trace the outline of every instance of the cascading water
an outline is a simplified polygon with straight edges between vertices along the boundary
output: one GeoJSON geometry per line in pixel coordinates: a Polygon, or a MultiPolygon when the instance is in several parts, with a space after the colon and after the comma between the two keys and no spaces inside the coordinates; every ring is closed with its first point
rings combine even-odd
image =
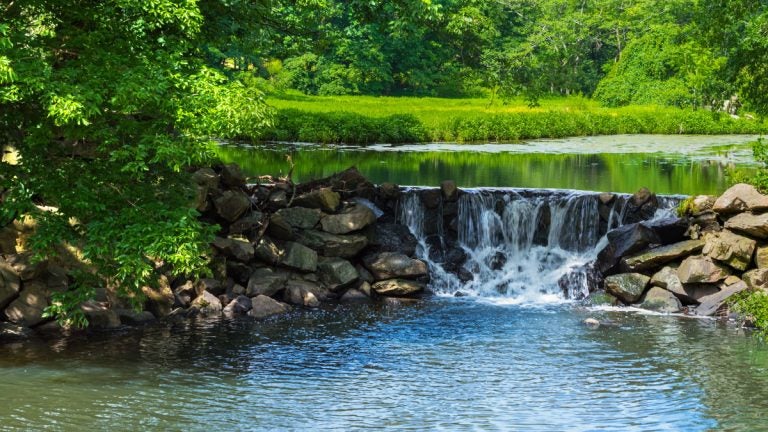
{"type": "MultiPolygon", "coordinates": [[[[460,271],[450,271],[444,257],[451,252],[446,249],[444,218],[431,216],[420,198],[421,189],[411,189],[401,198],[400,222],[408,226],[419,242],[417,254],[429,264],[432,276],[430,286],[433,292],[444,295],[464,295],[501,298],[507,303],[540,303],[582,298],[589,293],[590,284],[594,282],[594,273],[590,266],[602,245],[601,241],[609,228],[614,228],[624,223],[629,195],[618,195],[601,219],[599,194],[579,191],[496,189],[468,189],[459,199],[454,229],[457,237],[453,243],[465,254],[460,271]]],[[[655,217],[669,216],[679,199],[673,198],[659,198],[659,209],[655,217]]]]}

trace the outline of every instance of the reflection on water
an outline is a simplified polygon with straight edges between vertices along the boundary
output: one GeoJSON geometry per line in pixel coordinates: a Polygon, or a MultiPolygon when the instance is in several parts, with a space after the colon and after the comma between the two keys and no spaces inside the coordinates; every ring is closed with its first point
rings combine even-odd
{"type": "Polygon", "coordinates": [[[566,305],[539,307],[501,306],[461,299],[434,298],[410,307],[361,307],[305,313],[274,321],[224,320],[185,322],[114,335],[14,345],[0,352],[0,392],[8,402],[0,405],[4,428],[23,430],[31,425],[66,430],[82,429],[269,430],[342,430],[384,427],[411,430],[443,429],[566,430],[756,430],[765,425],[764,415],[768,397],[768,348],[755,339],[741,335],[735,329],[711,321],[588,310],[566,305]],[[612,322],[593,331],[579,324],[588,315],[612,322]]]}
{"type": "Polygon", "coordinates": [[[658,193],[671,194],[716,194],[728,187],[727,171],[737,166],[753,166],[749,143],[755,136],[616,136],[574,138],[565,140],[542,140],[516,144],[484,144],[478,145],[452,144],[377,145],[365,147],[345,146],[322,146],[306,144],[274,144],[254,146],[220,146],[217,151],[223,160],[238,162],[250,176],[269,174],[276,176],[285,175],[290,168],[285,156],[290,155],[294,164],[293,180],[304,181],[327,176],[355,165],[375,183],[390,182],[407,185],[437,185],[441,180],[454,179],[462,187],[520,187],[574,189],[631,193],[644,186],[658,193]]]}

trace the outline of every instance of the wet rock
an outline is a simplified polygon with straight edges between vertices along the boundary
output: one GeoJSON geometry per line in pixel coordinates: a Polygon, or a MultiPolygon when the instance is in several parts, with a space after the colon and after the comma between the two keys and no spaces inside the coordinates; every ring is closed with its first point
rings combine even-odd
{"type": "Polygon", "coordinates": [[[186,281],[185,283],[173,289],[173,292],[175,299],[174,305],[180,307],[187,308],[196,297],[200,295],[203,291],[198,291],[198,289],[203,287],[191,281],[186,281]]]}
{"type": "Polygon", "coordinates": [[[44,309],[49,306],[48,298],[49,293],[44,283],[37,281],[30,281],[25,283],[17,299],[12,302],[5,310],[5,315],[9,321],[22,326],[32,327],[46,320],[43,317],[44,309]]]}
{"type": "Polygon", "coordinates": [[[312,209],[301,207],[291,207],[289,208],[281,209],[276,212],[284,221],[292,227],[298,229],[311,229],[315,227],[320,220],[322,213],[319,209],[312,209]]]}
{"type": "Polygon", "coordinates": [[[321,223],[323,231],[334,234],[346,234],[351,232],[358,231],[376,222],[376,217],[371,209],[363,205],[353,205],[338,214],[327,215],[322,218],[321,223]]]}
{"type": "Polygon", "coordinates": [[[0,322],[0,342],[6,341],[21,340],[30,338],[33,334],[32,330],[25,327],[6,322],[0,322]]]}
{"type": "Polygon", "coordinates": [[[285,220],[281,214],[276,213],[271,215],[267,229],[268,234],[274,238],[284,240],[293,240],[295,236],[294,233],[293,227],[285,220]]]}
{"type": "Polygon", "coordinates": [[[723,193],[715,202],[713,206],[713,210],[718,213],[735,213],[750,210],[763,210],[768,209],[768,196],[763,195],[753,186],[744,183],[734,185],[723,193]]]}
{"type": "Polygon", "coordinates": [[[340,258],[322,258],[318,265],[318,272],[323,283],[330,289],[334,291],[347,286],[356,281],[359,276],[357,271],[353,265],[348,261],[340,258]]]}
{"type": "Polygon", "coordinates": [[[281,314],[284,314],[290,312],[290,306],[284,303],[275,300],[270,297],[263,295],[259,295],[251,299],[252,308],[247,314],[258,319],[262,319],[281,314]]]}
{"type": "Polygon", "coordinates": [[[642,295],[650,280],[648,276],[636,273],[625,273],[616,275],[608,276],[605,280],[605,287],[608,292],[628,304],[636,302],[642,295]]]}
{"type": "Polygon", "coordinates": [[[241,295],[230,301],[227,305],[223,310],[223,313],[227,315],[238,315],[247,314],[252,308],[252,302],[250,298],[245,296],[241,295]]]}
{"type": "Polygon", "coordinates": [[[293,242],[287,242],[285,245],[285,251],[280,260],[280,264],[290,268],[293,268],[302,271],[313,272],[317,269],[318,257],[317,252],[299,243],[293,242]]]}
{"type": "Polygon", "coordinates": [[[761,268],[759,269],[755,269],[745,272],[742,276],[743,281],[745,282],[748,288],[755,290],[762,290],[768,292],[768,268],[761,268]]]}
{"type": "Polygon", "coordinates": [[[299,234],[296,241],[317,251],[322,255],[328,257],[335,257],[350,258],[354,257],[368,245],[368,239],[365,235],[356,234],[338,235],[312,230],[306,230],[299,234]]]}
{"type": "Polygon", "coordinates": [[[746,289],[748,289],[746,284],[743,281],[727,287],[723,286],[719,291],[710,295],[700,298],[700,304],[694,309],[695,315],[708,316],[714,315],[726,302],[731,296],[746,289]]]}
{"type": "Polygon", "coordinates": [[[371,298],[375,295],[372,289],[371,283],[367,282],[368,281],[363,281],[357,289],[361,292],[365,294],[367,296],[371,298]]]}
{"type": "Polygon", "coordinates": [[[370,245],[372,252],[397,252],[402,253],[410,257],[414,256],[418,244],[417,240],[406,226],[392,223],[376,223],[370,245]]]}
{"type": "Polygon", "coordinates": [[[358,263],[355,267],[359,275],[359,278],[363,281],[370,283],[374,283],[374,278],[372,274],[363,266],[359,264],[358,263]]]}
{"type": "Polygon", "coordinates": [[[748,235],[762,239],[768,238],[768,213],[759,214],[745,213],[741,213],[725,221],[725,228],[735,231],[741,232],[748,235]]]}
{"type": "Polygon", "coordinates": [[[223,184],[227,186],[236,188],[245,186],[246,178],[242,172],[238,164],[233,163],[223,165],[221,172],[221,180],[223,184]]]}
{"type": "Polygon", "coordinates": [[[422,283],[417,281],[402,279],[391,279],[377,282],[372,285],[372,289],[379,295],[393,297],[410,296],[421,292],[425,289],[425,285],[422,283]]]}
{"type": "Polygon", "coordinates": [[[219,216],[229,222],[234,222],[244,214],[250,207],[251,203],[247,195],[243,192],[239,190],[229,190],[224,192],[214,200],[214,205],[219,216]]]}
{"type": "Polygon", "coordinates": [[[401,193],[400,188],[397,184],[386,182],[379,185],[378,191],[382,198],[389,200],[395,200],[399,199],[401,193]]]}
{"type": "Polygon", "coordinates": [[[685,234],[689,227],[688,221],[686,219],[675,217],[664,218],[641,222],[642,225],[651,229],[657,236],[661,245],[666,245],[682,241],[686,239],[685,234]]]}
{"type": "Polygon", "coordinates": [[[703,254],[713,259],[724,263],[737,270],[746,270],[751,263],[753,253],[756,246],[756,241],[746,237],[735,234],[726,230],[719,233],[708,234],[706,237],[706,243],[703,249],[703,254]]]}
{"type": "Polygon", "coordinates": [[[427,189],[419,191],[419,196],[422,202],[426,209],[434,209],[438,208],[441,202],[442,194],[440,189],[427,189]]]}
{"type": "Polygon", "coordinates": [[[207,291],[205,291],[192,302],[191,307],[198,309],[201,315],[206,316],[214,315],[220,313],[222,310],[222,306],[221,302],[218,297],[207,291]]]}
{"type": "Polygon", "coordinates": [[[367,303],[371,301],[370,297],[363,292],[355,288],[351,288],[345,292],[342,296],[339,301],[344,304],[361,303],[367,303]]]}
{"type": "Polygon", "coordinates": [[[113,310],[109,309],[105,303],[90,301],[82,304],[80,307],[89,323],[89,327],[94,328],[115,328],[121,325],[120,319],[117,313],[113,310]]]}
{"type": "Polygon", "coordinates": [[[622,259],[622,267],[631,272],[643,271],[652,269],[669,262],[692,254],[701,252],[705,244],[704,240],[688,240],[664,246],[660,246],[622,259]]]}
{"type": "Polygon", "coordinates": [[[16,298],[21,289],[21,280],[13,268],[9,265],[1,261],[0,262],[0,309],[4,308],[16,298]]]}
{"type": "Polygon", "coordinates": [[[650,228],[638,223],[623,226],[610,231],[607,235],[608,243],[599,253],[595,265],[599,272],[607,275],[616,271],[616,266],[622,257],[631,255],[647,248],[652,244],[659,244],[660,240],[654,231],[650,228]]]}
{"type": "Polygon", "coordinates": [[[147,311],[138,311],[131,309],[114,309],[120,320],[121,324],[126,325],[139,325],[147,323],[156,320],[156,318],[151,312],[147,311]]]}
{"type": "Polygon", "coordinates": [[[594,306],[615,306],[621,303],[615,296],[608,293],[601,289],[591,293],[589,295],[586,299],[587,304],[594,306]]]}
{"type": "Polygon", "coordinates": [[[634,223],[644,221],[652,218],[658,208],[658,201],[656,195],[646,188],[641,188],[627,202],[624,217],[624,223],[634,223]]]}
{"type": "Polygon", "coordinates": [[[247,297],[254,297],[260,295],[274,296],[278,292],[283,289],[288,278],[288,274],[284,272],[268,268],[261,268],[255,270],[248,281],[246,293],[247,297]]]}
{"type": "Polygon", "coordinates": [[[326,212],[335,212],[340,204],[340,195],[329,188],[321,188],[296,197],[293,202],[293,206],[324,210],[326,212]]]}
{"type": "Polygon", "coordinates": [[[451,180],[443,180],[440,185],[441,194],[444,201],[456,201],[458,198],[458,188],[455,181],[451,180]]]}
{"type": "Polygon", "coordinates": [[[588,318],[583,321],[583,322],[587,327],[596,328],[600,326],[600,322],[597,319],[593,318],[588,318]]]}
{"type": "Polygon", "coordinates": [[[612,193],[601,193],[597,196],[601,204],[606,205],[606,206],[612,204],[615,199],[616,199],[616,195],[612,193]]]}
{"type": "Polygon", "coordinates": [[[402,278],[416,278],[423,277],[428,275],[428,269],[426,264],[420,260],[410,258],[404,254],[392,252],[385,252],[368,256],[363,259],[364,266],[373,274],[375,280],[380,280],[402,278]]]}
{"type": "Polygon", "coordinates": [[[673,313],[678,312],[682,309],[682,305],[676,296],[671,292],[659,287],[652,287],[645,293],[638,307],[645,309],[665,313],[673,313]]]}
{"type": "Polygon", "coordinates": [[[716,262],[710,258],[705,256],[691,256],[683,260],[677,271],[680,280],[683,284],[696,283],[716,283],[730,276],[731,272],[726,266],[716,262]]]}
{"type": "Polygon", "coordinates": [[[289,281],[284,292],[283,299],[286,303],[313,308],[319,307],[320,301],[314,293],[312,288],[317,289],[315,286],[307,287],[308,282],[293,281],[289,281]]]}
{"type": "Polygon", "coordinates": [[[253,246],[247,239],[236,237],[224,238],[220,237],[216,237],[212,244],[223,255],[227,257],[231,257],[241,262],[245,263],[251,261],[254,257],[255,251],[253,246]]]}

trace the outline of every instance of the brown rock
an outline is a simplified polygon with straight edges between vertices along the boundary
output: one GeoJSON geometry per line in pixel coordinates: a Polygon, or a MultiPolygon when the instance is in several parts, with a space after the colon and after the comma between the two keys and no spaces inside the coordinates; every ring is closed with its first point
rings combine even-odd
{"type": "Polygon", "coordinates": [[[685,259],[681,264],[677,271],[679,279],[683,284],[694,283],[716,283],[726,278],[731,274],[729,268],[710,259],[712,258],[701,256],[692,256],[685,259]]]}
{"type": "Polygon", "coordinates": [[[643,271],[655,268],[666,263],[691,254],[700,252],[704,248],[705,242],[702,240],[689,240],[664,246],[657,247],[622,259],[623,266],[631,272],[643,271]]]}
{"type": "Polygon", "coordinates": [[[705,238],[706,243],[703,249],[703,254],[728,265],[737,270],[746,270],[750,265],[756,245],[756,241],[746,237],[738,235],[726,230],[719,233],[708,234],[705,238]]]}
{"type": "Polygon", "coordinates": [[[746,284],[743,281],[727,287],[723,286],[719,291],[710,295],[700,298],[700,305],[696,307],[694,311],[696,315],[706,316],[710,316],[716,313],[718,309],[725,304],[729,297],[748,288],[746,284]]]}
{"type": "Polygon", "coordinates": [[[719,213],[735,213],[750,210],[763,210],[768,209],[768,196],[763,195],[752,185],[740,183],[733,186],[724,192],[715,202],[713,206],[713,210],[719,213]]]}
{"type": "Polygon", "coordinates": [[[416,281],[403,279],[389,279],[391,280],[380,281],[373,284],[372,289],[378,294],[383,296],[398,297],[413,295],[424,290],[425,286],[424,284],[416,281]]]}
{"type": "Polygon", "coordinates": [[[768,238],[768,213],[761,214],[741,213],[727,220],[725,224],[725,228],[744,233],[748,235],[762,239],[768,238]]]}
{"type": "Polygon", "coordinates": [[[289,305],[277,301],[265,295],[259,295],[251,299],[252,304],[252,308],[247,314],[258,319],[263,319],[272,316],[287,313],[291,310],[289,305]]]}
{"type": "Polygon", "coordinates": [[[376,217],[373,212],[367,206],[358,204],[350,207],[338,214],[327,215],[322,218],[321,223],[323,231],[333,234],[345,234],[360,230],[376,222],[376,217]]]}

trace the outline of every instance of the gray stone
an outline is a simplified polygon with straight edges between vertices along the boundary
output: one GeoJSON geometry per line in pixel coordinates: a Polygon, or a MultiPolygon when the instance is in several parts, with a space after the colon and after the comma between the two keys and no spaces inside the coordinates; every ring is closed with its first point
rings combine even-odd
{"type": "Polygon", "coordinates": [[[741,183],[733,186],[724,192],[715,202],[713,206],[713,210],[719,213],[735,213],[750,210],[761,210],[768,209],[768,196],[763,195],[753,186],[741,183]]]}
{"type": "Polygon", "coordinates": [[[595,265],[597,270],[604,274],[609,274],[615,271],[618,263],[624,257],[640,252],[648,247],[652,244],[660,244],[660,240],[654,230],[638,223],[635,223],[622,226],[608,232],[607,235],[608,243],[598,254],[595,265]]]}
{"type": "Polygon", "coordinates": [[[219,184],[219,177],[212,168],[202,168],[193,173],[191,177],[193,182],[198,185],[204,186],[208,189],[214,189],[218,188],[219,184]]]}
{"type": "Polygon", "coordinates": [[[403,278],[418,278],[428,275],[428,269],[426,264],[420,260],[410,258],[404,254],[393,252],[385,252],[369,256],[364,259],[364,264],[374,277],[375,280],[379,280],[403,278]]]}
{"type": "Polygon", "coordinates": [[[762,290],[768,292],[768,268],[762,268],[758,269],[754,269],[746,272],[742,275],[742,279],[750,289],[757,290],[762,290]]]}
{"type": "Polygon", "coordinates": [[[269,264],[275,264],[279,263],[285,251],[270,238],[265,236],[259,242],[254,249],[254,253],[255,257],[269,264]]]}
{"type": "Polygon", "coordinates": [[[373,292],[372,287],[370,283],[366,281],[363,281],[357,289],[364,294],[369,297],[373,297],[373,292]]]}
{"type": "Polygon", "coordinates": [[[597,319],[593,318],[586,318],[583,322],[587,327],[596,328],[600,326],[600,323],[597,319]]]}
{"type": "Polygon", "coordinates": [[[252,244],[246,239],[232,236],[228,238],[216,237],[212,243],[214,247],[227,257],[231,257],[238,261],[245,263],[249,262],[255,257],[255,250],[252,244]]]}
{"type": "Polygon", "coordinates": [[[229,225],[229,235],[236,234],[243,235],[256,232],[262,227],[264,218],[264,213],[254,211],[249,213],[229,225]]]}
{"type": "Polygon", "coordinates": [[[277,239],[286,240],[293,240],[295,236],[293,228],[280,214],[276,213],[271,216],[269,220],[269,224],[267,228],[269,235],[277,239]]]}
{"type": "Polygon", "coordinates": [[[682,309],[682,305],[676,296],[671,292],[659,287],[651,287],[644,295],[639,305],[640,308],[651,310],[664,313],[674,313],[679,311],[682,309]]]}
{"type": "Polygon", "coordinates": [[[320,274],[320,278],[325,285],[332,290],[336,290],[347,286],[358,279],[359,275],[354,266],[347,260],[340,258],[322,258],[318,265],[318,271],[320,274]]]}
{"type": "Polygon", "coordinates": [[[207,291],[205,291],[192,302],[191,307],[197,308],[202,315],[212,315],[220,313],[222,310],[222,306],[221,302],[218,297],[207,291]]]}
{"type": "Polygon", "coordinates": [[[254,271],[249,280],[246,292],[247,297],[254,297],[260,295],[274,296],[279,291],[284,288],[285,284],[288,279],[288,274],[284,272],[279,271],[268,268],[262,268],[254,271]]]}
{"type": "Polygon", "coordinates": [[[704,212],[712,210],[717,199],[717,197],[708,195],[700,195],[693,198],[689,208],[692,215],[698,215],[704,212]]]}
{"type": "Polygon", "coordinates": [[[147,323],[156,320],[156,318],[151,312],[147,311],[136,311],[132,309],[117,309],[115,310],[122,324],[127,325],[139,325],[147,323]]]}
{"type": "Polygon", "coordinates": [[[89,323],[89,327],[94,328],[115,328],[121,325],[120,319],[117,313],[113,310],[108,308],[106,304],[100,302],[90,301],[82,304],[80,307],[89,323]]]}
{"type": "Polygon", "coordinates": [[[334,212],[340,206],[340,195],[329,188],[322,188],[304,194],[294,199],[293,204],[294,206],[318,209],[328,212],[334,212]]]}
{"type": "Polygon", "coordinates": [[[345,292],[342,296],[339,301],[344,304],[357,303],[366,303],[371,301],[370,297],[363,292],[355,288],[351,288],[345,292]]]}
{"type": "Polygon", "coordinates": [[[696,283],[716,283],[731,275],[730,269],[726,266],[714,261],[708,257],[698,255],[686,258],[681,264],[678,269],[678,277],[683,284],[696,283]]]}
{"type": "Polygon", "coordinates": [[[416,281],[404,279],[391,279],[377,282],[372,285],[372,289],[378,294],[383,296],[396,297],[407,296],[419,293],[425,289],[425,285],[423,283],[416,281]]]}
{"type": "Polygon", "coordinates": [[[350,258],[354,257],[368,245],[368,239],[365,235],[356,234],[338,235],[312,230],[306,230],[299,234],[296,241],[317,251],[324,256],[329,257],[335,257],[350,258]]]}
{"type": "Polygon", "coordinates": [[[380,184],[378,190],[382,198],[389,200],[397,200],[400,196],[401,193],[399,185],[389,182],[384,183],[380,184]]]}
{"type": "Polygon", "coordinates": [[[288,199],[286,191],[279,189],[274,189],[269,195],[268,200],[270,204],[273,208],[281,208],[286,207],[288,203],[288,199]]]}
{"type": "Polygon", "coordinates": [[[741,213],[729,219],[725,223],[725,228],[744,233],[748,235],[762,239],[768,238],[768,213],[759,214],[745,213],[741,213]]]}
{"type": "Polygon", "coordinates": [[[373,283],[375,281],[373,276],[365,267],[358,263],[355,267],[359,275],[360,279],[364,281],[369,283],[373,283]]]}
{"type": "Polygon", "coordinates": [[[242,295],[237,297],[227,304],[227,306],[223,308],[223,313],[228,315],[232,315],[247,314],[252,308],[252,302],[250,298],[242,295]]]}
{"type": "Polygon", "coordinates": [[[291,242],[287,242],[285,246],[285,252],[281,258],[280,263],[281,265],[303,271],[309,272],[313,272],[317,270],[318,257],[317,252],[299,243],[291,242]]]}
{"type": "Polygon", "coordinates": [[[251,206],[250,200],[246,194],[239,190],[229,190],[224,192],[213,201],[218,215],[228,222],[234,222],[244,214],[251,206]]]}
{"type": "Polygon", "coordinates": [[[717,292],[701,298],[699,306],[696,307],[694,311],[696,315],[706,316],[710,316],[716,313],[718,309],[725,304],[729,297],[748,288],[746,283],[742,282],[731,285],[732,286],[723,287],[717,292]]]}
{"type": "Polygon", "coordinates": [[[370,241],[370,248],[374,252],[398,252],[406,255],[410,257],[414,256],[419,242],[406,226],[400,224],[390,223],[377,223],[374,229],[374,233],[370,241]]]}
{"type": "Polygon", "coordinates": [[[231,164],[226,164],[222,167],[221,176],[221,180],[226,186],[233,187],[241,187],[245,185],[246,179],[239,166],[235,163],[229,163],[231,164]]]}
{"type": "Polygon", "coordinates": [[[354,205],[337,214],[333,214],[324,216],[321,221],[322,230],[332,234],[345,234],[360,230],[376,222],[376,217],[372,210],[364,205],[354,205]]]}
{"type": "Polygon", "coordinates": [[[703,250],[703,254],[728,265],[735,269],[743,271],[747,269],[751,263],[752,258],[756,245],[756,241],[746,237],[738,235],[726,230],[719,233],[712,233],[705,236],[706,243],[703,250]]]}
{"type": "Polygon", "coordinates": [[[248,313],[248,315],[258,319],[263,319],[271,316],[288,313],[291,310],[289,305],[277,301],[265,295],[259,295],[251,299],[252,308],[248,313]]]}
{"type": "Polygon", "coordinates": [[[40,281],[29,281],[26,282],[17,299],[12,302],[5,310],[5,315],[9,321],[23,326],[30,327],[34,326],[44,321],[43,314],[45,308],[49,306],[48,298],[49,294],[45,284],[40,281]]]}
{"type": "Polygon", "coordinates": [[[702,240],[689,240],[684,242],[675,243],[650,249],[644,252],[627,257],[622,260],[623,266],[631,272],[643,271],[655,268],[666,263],[691,254],[700,252],[706,243],[702,240]]]}
{"type": "Polygon", "coordinates": [[[440,183],[440,188],[442,195],[443,200],[448,201],[454,201],[458,199],[458,188],[455,181],[451,180],[445,180],[440,183]]]}
{"type": "Polygon", "coordinates": [[[280,215],[284,221],[288,223],[291,227],[299,229],[311,229],[315,227],[320,220],[322,213],[319,209],[312,209],[301,207],[291,207],[278,210],[276,214],[280,215]]]}
{"type": "Polygon", "coordinates": [[[4,308],[16,298],[21,289],[21,281],[19,277],[11,266],[1,261],[0,262],[0,309],[4,308]]]}
{"type": "Polygon", "coordinates": [[[636,273],[623,273],[606,277],[605,282],[606,291],[628,304],[636,302],[642,295],[650,280],[648,276],[636,273]]]}
{"type": "Polygon", "coordinates": [[[318,307],[321,303],[315,294],[302,283],[295,283],[298,281],[290,281],[287,285],[283,297],[283,299],[286,303],[314,308],[318,307]]]}

